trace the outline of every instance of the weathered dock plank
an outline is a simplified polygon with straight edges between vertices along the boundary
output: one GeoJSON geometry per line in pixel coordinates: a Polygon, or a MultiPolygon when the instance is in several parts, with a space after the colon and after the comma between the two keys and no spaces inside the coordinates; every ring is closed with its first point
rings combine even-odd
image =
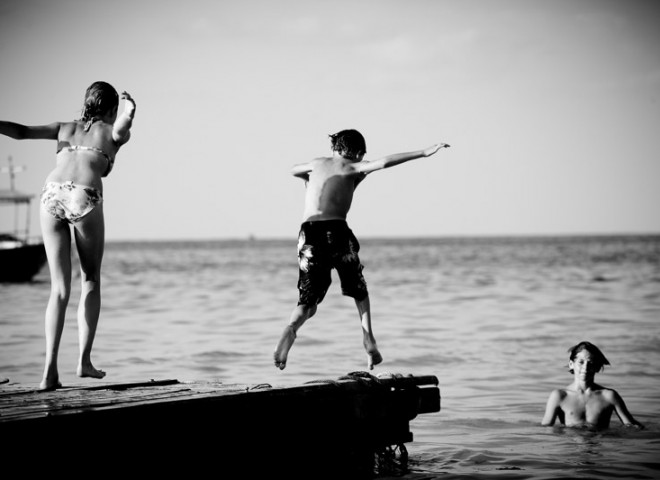
{"type": "Polygon", "coordinates": [[[77,456],[72,465],[98,468],[98,455],[111,461],[104,470],[149,472],[155,474],[206,472],[213,469],[225,474],[240,472],[244,476],[285,474],[289,477],[324,478],[361,478],[373,475],[375,458],[379,453],[396,448],[405,454],[405,444],[413,440],[408,423],[418,415],[440,411],[440,395],[437,378],[433,376],[394,375],[380,379],[360,371],[335,380],[312,382],[293,387],[273,387],[269,385],[244,385],[167,380],[138,383],[67,387],[50,392],[38,392],[7,385],[0,386],[0,438],[3,442],[2,453],[9,456],[27,454],[58,464],[71,455],[77,456]]]}

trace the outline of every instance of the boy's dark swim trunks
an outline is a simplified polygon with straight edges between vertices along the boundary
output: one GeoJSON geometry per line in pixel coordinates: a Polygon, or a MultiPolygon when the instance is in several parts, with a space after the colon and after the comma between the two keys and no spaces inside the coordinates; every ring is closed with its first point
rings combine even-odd
{"type": "Polygon", "coordinates": [[[343,295],[352,297],[359,301],[365,298],[368,294],[366,282],[362,274],[363,266],[360,262],[358,252],[360,247],[358,241],[344,220],[324,220],[326,221],[305,222],[301,225],[298,244],[299,272],[298,286],[299,292],[299,299],[298,304],[313,305],[321,303],[331,283],[331,271],[334,267],[339,275],[343,295]]]}

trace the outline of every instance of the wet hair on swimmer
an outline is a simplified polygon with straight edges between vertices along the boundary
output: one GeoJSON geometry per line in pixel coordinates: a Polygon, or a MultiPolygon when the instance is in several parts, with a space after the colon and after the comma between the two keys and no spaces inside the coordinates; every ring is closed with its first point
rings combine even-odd
{"type": "Polygon", "coordinates": [[[118,106],[119,101],[119,97],[117,92],[113,86],[106,82],[98,81],[90,85],[86,91],[82,113],[80,120],[86,122],[84,128],[87,132],[92,124],[109,111],[118,106]]]}
{"type": "MultiPolygon", "coordinates": [[[[610,363],[598,347],[591,343],[586,341],[583,341],[572,347],[568,349],[569,355],[569,360],[573,361],[577,355],[580,351],[584,350],[588,351],[591,355],[597,372],[602,371],[605,365],[610,365],[610,363]]],[[[568,369],[571,374],[575,371],[571,368],[568,369]]]]}
{"type": "Polygon", "coordinates": [[[366,143],[364,138],[361,133],[353,129],[346,130],[343,130],[335,134],[330,134],[332,151],[337,152],[348,158],[355,159],[358,155],[366,153],[366,143]]]}

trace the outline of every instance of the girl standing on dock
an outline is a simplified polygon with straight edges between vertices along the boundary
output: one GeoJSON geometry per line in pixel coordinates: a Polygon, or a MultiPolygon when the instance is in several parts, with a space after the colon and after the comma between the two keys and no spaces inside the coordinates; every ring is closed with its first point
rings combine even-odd
{"type": "Polygon", "coordinates": [[[126,100],[123,113],[118,116],[119,96],[116,91],[108,82],[94,82],[87,90],[80,120],[68,122],[55,122],[47,125],[29,126],[0,120],[0,133],[15,139],[48,139],[57,141],[56,166],[47,177],[41,194],[40,211],[41,228],[51,277],[51,292],[45,315],[46,355],[44,374],[39,388],[43,390],[53,390],[60,387],[57,359],[71,288],[71,236],[73,232],[81,270],[81,297],[77,313],[78,321],[80,354],[77,372],[78,377],[104,378],[105,372],[94,367],[91,360],[91,352],[99,317],[101,304],[100,275],[105,239],[102,178],[107,176],[112,169],[118,149],[129,140],[136,104],[128,93],[122,92],[122,99],[126,100]]]}

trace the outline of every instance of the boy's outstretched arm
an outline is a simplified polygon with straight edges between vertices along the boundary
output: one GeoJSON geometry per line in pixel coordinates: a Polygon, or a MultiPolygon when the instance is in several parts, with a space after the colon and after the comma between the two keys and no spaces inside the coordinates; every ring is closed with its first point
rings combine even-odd
{"type": "Polygon", "coordinates": [[[12,122],[4,121],[0,121],[0,134],[19,140],[28,139],[48,139],[57,140],[60,126],[59,121],[48,125],[34,126],[28,126],[12,122]]]}
{"type": "Polygon", "coordinates": [[[437,152],[440,148],[448,148],[450,145],[442,143],[438,143],[423,150],[394,154],[371,161],[362,161],[355,165],[355,168],[357,172],[366,174],[378,170],[395,166],[408,161],[423,157],[427,157],[432,155],[437,152]]]}
{"type": "Polygon", "coordinates": [[[113,140],[119,145],[125,144],[130,138],[130,130],[135,113],[136,108],[136,104],[132,97],[126,91],[122,92],[122,97],[125,101],[124,110],[121,115],[118,116],[113,126],[113,140]]]}

